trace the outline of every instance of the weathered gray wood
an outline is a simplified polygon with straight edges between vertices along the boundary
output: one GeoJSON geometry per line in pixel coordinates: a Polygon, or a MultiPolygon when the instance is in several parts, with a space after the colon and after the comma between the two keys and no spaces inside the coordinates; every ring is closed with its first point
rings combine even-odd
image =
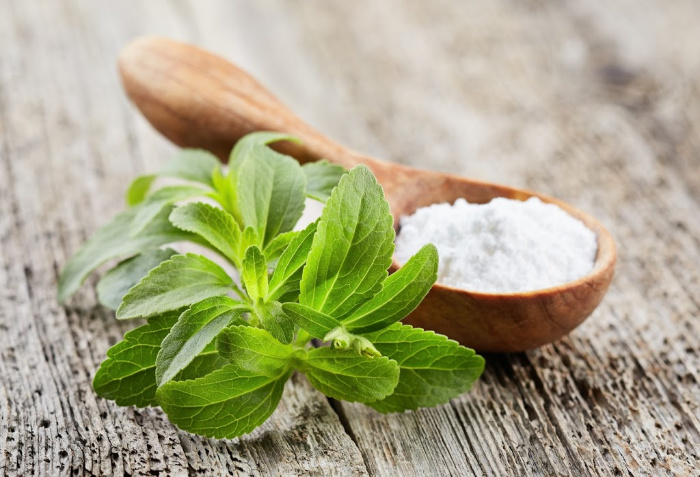
{"type": "Polygon", "coordinates": [[[2,2],[0,18],[0,135],[1,245],[0,290],[0,475],[79,474],[111,475],[188,474],[364,475],[366,471],[361,455],[323,395],[313,390],[303,378],[295,377],[286,387],[283,404],[266,424],[248,436],[228,442],[199,438],[177,430],[158,410],[124,409],[95,396],[90,382],[106,351],[129,328],[95,304],[94,280],[65,308],[55,302],[57,272],[88,234],[123,205],[123,189],[129,178],[146,169],[152,170],[170,156],[173,149],[151,131],[126,102],[118,84],[114,64],[117,51],[133,34],[151,29],[188,37],[186,17],[182,26],[169,24],[181,14],[167,2],[100,5],[94,2],[2,2]]]}
{"type": "Polygon", "coordinates": [[[364,2],[321,4],[301,1],[296,4],[305,22],[299,27],[318,44],[320,66],[348,98],[349,114],[367,128],[339,127],[334,131],[341,141],[411,165],[436,168],[478,178],[522,186],[557,196],[594,214],[610,227],[620,246],[619,274],[606,301],[590,320],[562,342],[523,355],[489,356],[486,373],[475,391],[443,407],[404,415],[380,416],[357,404],[340,406],[371,473],[393,475],[397,467],[405,474],[574,475],[698,475],[700,439],[699,339],[700,227],[697,220],[700,195],[700,65],[696,49],[700,11],[696,2],[531,2],[364,2]]]}
{"type": "Polygon", "coordinates": [[[0,474],[271,474],[488,475],[700,475],[700,222],[700,55],[700,8],[694,0],[646,0],[566,2],[341,1],[121,1],[0,1],[0,474]],[[173,151],[125,102],[114,71],[115,52],[131,37],[143,33],[162,34],[197,43],[241,63],[305,119],[341,142],[383,158],[537,190],[563,199],[599,217],[618,240],[620,255],[616,280],[601,308],[571,336],[551,346],[518,355],[488,356],[485,375],[474,391],[438,408],[386,417],[356,404],[329,403],[299,376],[288,384],[283,402],[271,421],[249,436],[232,441],[201,439],[176,430],[158,410],[123,409],[96,397],[89,383],[107,348],[127,329],[96,304],[92,279],[66,308],[55,304],[54,293],[58,269],[96,227],[120,208],[124,184],[136,174],[157,168],[173,151]]]}

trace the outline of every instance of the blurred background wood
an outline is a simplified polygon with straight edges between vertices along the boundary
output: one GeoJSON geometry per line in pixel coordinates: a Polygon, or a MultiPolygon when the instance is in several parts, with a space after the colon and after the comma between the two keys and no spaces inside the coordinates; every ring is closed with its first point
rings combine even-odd
{"type": "Polygon", "coordinates": [[[559,2],[498,0],[490,2],[418,1],[176,1],[122,2],[0,0],[0,474],[238,474],[395,475],[698,475],[700,440],[700,88],[700,7],[695,0],[638,0],[559,2]],[[298,376],[288,384],[282,405],[271,420],[249,436],[230,441],[203,439],[176,430],[158,409],[120,408],[95,396],[89,384],[106,351],[128,328],[96,303],[93,278],[65,308],[55,303],[55,279],[66,260],[99,225],[123,207],[123,187],[138,173],[157,169],[174,151],[127,103],[116,78],[115,59],[120,47],[139,34],[159,34],[198,44],[242,65],[304,119],[343,144],[384,159],[536,190],[562,199],[598,217],[616,237],[620,251],[617,276],[603,304],[589,320],[562,341],[529,353],[487,356],[487,371],[474,391],[435,409],[384,416],[360,405],[330,402],[298,376]]]}

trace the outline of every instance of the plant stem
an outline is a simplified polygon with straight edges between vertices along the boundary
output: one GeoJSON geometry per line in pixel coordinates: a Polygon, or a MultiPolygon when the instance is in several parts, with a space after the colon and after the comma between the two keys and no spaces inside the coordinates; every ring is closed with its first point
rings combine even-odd
{"type": "Polygon", "coordinates": [[[237,284],[233,283],[232,288],[234,291],[240,298],[248,303],[252,304],[253,303],[251,299],[249,298],[247,294],[240,289],[237,284]]]}

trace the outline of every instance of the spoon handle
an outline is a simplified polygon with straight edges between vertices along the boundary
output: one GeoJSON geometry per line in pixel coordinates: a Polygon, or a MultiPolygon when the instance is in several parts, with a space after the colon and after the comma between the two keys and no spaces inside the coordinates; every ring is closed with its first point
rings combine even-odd
{"type": "Polygon", "coordinates": [[[275,146],[280,150],[295,157],[303,163],[324,158],[348,168],[361,163],[373,169],[383,168],[377,160],[362,156],[335,143],[302,121],[248,74],[226,60],[196,47],[164,38],[144,37],[134,41],[120,53],[119,68],[124,87],[129,97],[158,131],[179,146],[204,148],[213,152],[225,161],[235,142],[248,133],[256,131],[274,131],[288,133],[301,139],[302,146],[286,141],[275,146]]]}

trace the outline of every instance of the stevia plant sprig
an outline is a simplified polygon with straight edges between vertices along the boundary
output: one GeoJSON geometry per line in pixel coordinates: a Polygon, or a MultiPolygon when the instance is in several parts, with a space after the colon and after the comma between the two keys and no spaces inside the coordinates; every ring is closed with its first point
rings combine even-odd
{"type": "Polygon", "coordinates": [[[365,403],[382,412],[393,412],[440,404],[468,390],[483,370],[484,360],[472,351],[438,334],[399,323],[423,299],[436,279],[438,256],[434,246],[426,245],[397,272],[389,276],[394,237],[391,215],[380,185],[366,166],[358,166],[348,172],[326,162],[303,165],[266,147],[269,142],[292,138],[276,133],[256,133],[241,139],[232,152],[226,173],[213,156],[203,151],[185,150],[159,174],[185,182],[153,189],[158,175],[141,176],[133,182],[126,196],[130,208],[97,232],[67,266],[59,284],[59,297],[65,300],[96,267],[112,258],[129,257],[105,275],[98,286],[100,300],[117,309],[118,319],[145,318],[147,323],[126,334],[124,340],[110,349],[92,384],[97,393],[122,405],[160,405],[173,423],[185,430],[207,436],[232,438],[247,433],[263,423],[277,407],[287,380],[295,370],[305,374],[315,388],[332,398],[365,403]],[[240,285],[213,259],[192,253],[180,254],[162,246],[185,239],[208,247],[240,272],[240,285]],[[327,202],[320,219],[300,231],[292,231],[303,210],[305,196],[327,202]],[[328,346],[312,347],[314,337],[328,346]]]}

